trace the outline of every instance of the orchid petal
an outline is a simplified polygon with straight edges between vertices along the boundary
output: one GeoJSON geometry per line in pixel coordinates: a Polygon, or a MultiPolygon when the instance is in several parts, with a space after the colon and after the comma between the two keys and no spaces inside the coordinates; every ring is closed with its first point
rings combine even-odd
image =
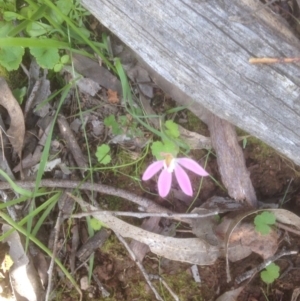
{"type": "Polygon", "coordinates": [[[189,178],[187,174],[184,170],[180,165],[177,165],[175,169],[175,175],[178,183],[180,187],[184,193],[190,196],[194,195],[193,194],[192,186],[189,178]]]}
{"type": "Polygon", "coordinates": [[[171,188],[172,178],[172,173],[168,172],[167,170],[163,169],[159,176],[158,181],[158,191],[160,196],[162,197],[166,197],[168,194],[171,188]]]}
{"type": "Polygon", "coordinates": [[[179,158],[177,159],[176,159],[178,163],[187,169],[188,169],[197,174],[201,176],[208,176],[209,174],[195,161],[189,158],[179,158]]]}
{"type": "Polygon", "coordinates": [[[161,161],[157,161],[148,166],[143,175],[142,180],[146,181],[153,177],[156,173],[158,173],[161,168],[163,168],[163,160],[159,160],[161,161]]]}

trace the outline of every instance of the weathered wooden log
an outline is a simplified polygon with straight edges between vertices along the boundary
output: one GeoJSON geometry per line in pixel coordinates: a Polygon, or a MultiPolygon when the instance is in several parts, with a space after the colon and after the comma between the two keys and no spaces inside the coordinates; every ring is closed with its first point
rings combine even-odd
{"type": "Polygon", "coordinates": [[[208,124],[211,137],[212,145],[216,152],[219,171],[224,185],[228,191],[228,195],[234,199],[240,201],[245,200],[248,205],[253,208],[257,207],[257,201],[255,191],[250,178],[250,174],[246,167],[245,161],[242,149],[238,143],[237,135],[234,127],[228,122],[210,113],[208,124]]]}
{"type": "Polygon", "coordinates": [[[291,159],[297,164],[300,164],[300,81],[299,77],[300,69],[296,64],[252,65],[248,63],[249,57],[291,57],[299,55],[300,43],[283,21],[257,0],[174,0],[170,1],[158,0],[81,0],[82,4],[103,24],[139,55],[141,59],[149,65],[157,76],[162,77],[179,91],[181,103],[189,104],[193,112],[201,111],[202,105],[218,116],[230,122],[262,140],[291,159]]]}

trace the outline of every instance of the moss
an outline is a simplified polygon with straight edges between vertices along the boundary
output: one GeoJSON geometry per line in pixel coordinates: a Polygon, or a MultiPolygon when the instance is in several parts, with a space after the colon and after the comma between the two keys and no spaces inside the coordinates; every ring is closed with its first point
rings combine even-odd
{"type": "Polygon", "coordinates": [[[104,208],[103,209],[107,210],[116,211],[121,211],[122,209],[122,199],[121,199],[118,197],[107,195],[106,195],[104,199],[103,198],[100,205],[104,208]]]}
{"type": "MultiPolygon", "coordinates": [[[[204,300],[201,294],[201,290],[199,286],[194,280],[191,275],[187,273],[188,272],[184,270],[182,271],[177,272],[173,275],[168,275],[164,276],[164,279],[171,288],[178,296],[180,300],[187,300],[200,301],[204,300]]],[[[164,290],[165,300],[172,300],[172,298],[165,288],[163,288],[164,290]]]]}
{"type": "Polygon", "coordinates": [[[188,119],[187,129],[194,132],[200,133],[204,133],[207,131],[207,127],[205,123],[203,122],[195,115],[190,111],[187,111],[187,121],[188,119]]]}

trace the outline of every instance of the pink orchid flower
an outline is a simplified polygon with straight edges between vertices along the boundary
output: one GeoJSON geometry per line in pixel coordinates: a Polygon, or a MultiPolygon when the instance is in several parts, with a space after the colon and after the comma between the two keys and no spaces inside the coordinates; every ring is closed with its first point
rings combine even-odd
{"type": "Polygon", "coordinates": [[[165,154],[165,160],[157,161],[148,166],[143,175],[142,180],[146,181],[153,177],[157,173],[162,169],[158,179],[158,192],[161,197],[166,197],[171,189],[172,179],[172,174],[174,170],[174,172],[178,183],[183,192],[188,195],[192,197],[193,193],[191,182],[188,176],[183,167],[201,176],[207,176],[208,174],[197,162],[189,158],[175,158],[170,154],[165,154]]]}

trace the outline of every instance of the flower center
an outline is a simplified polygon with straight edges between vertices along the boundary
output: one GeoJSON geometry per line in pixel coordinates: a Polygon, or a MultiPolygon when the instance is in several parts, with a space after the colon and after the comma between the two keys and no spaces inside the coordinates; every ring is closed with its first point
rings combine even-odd
{"type": "Polygon", "coordinates": [[[165,158],[164,163],[164,170],[165,168],[168,172],[172,173],[174,171],[175,165],[175,158],[171,155],[173,154],[168,153],[164,153],[162,154],[165,158]]]}

